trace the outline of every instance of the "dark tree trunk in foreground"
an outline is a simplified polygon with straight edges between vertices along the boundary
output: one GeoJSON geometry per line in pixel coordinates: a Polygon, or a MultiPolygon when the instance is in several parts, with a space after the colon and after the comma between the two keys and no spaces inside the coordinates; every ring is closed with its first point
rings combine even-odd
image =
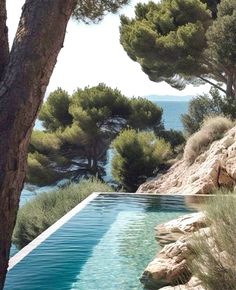
{"type": "Polygon", "coordinates": [[[0,0],[0,78],[2,74],[4,69],[7,64],[9,58],[9,54],[8,35],[8,30],[6,24],[7,13],[6,12],[6,0],[0,0]]]}
{"type": "Polygon", "coordinates": [[[42,101],[59,52],[63,44],[67,24],[72,12],[73,0],[27,0],[23,8],[21,18],[12,49],[9,56],[8,48],[7,29],[5,23],[6,15],[5,4],[5,0],[0,0],[0,109],[0,130],[1,134],[0,143],[0,252],[0,289],[3,289],[4,282],[7,269],[12,234],[15,223],[18,208],[20,193],[22,189],[25,176],[26,166],[27,149],[32,128],[42,101]]]}

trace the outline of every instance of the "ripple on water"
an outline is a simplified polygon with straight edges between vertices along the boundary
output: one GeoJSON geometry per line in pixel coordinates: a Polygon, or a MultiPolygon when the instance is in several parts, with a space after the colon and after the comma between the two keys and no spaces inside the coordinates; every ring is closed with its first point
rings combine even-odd
{"type": "Polygon", "coordinates": [[[5,290],[82,290],[127,290],[142,289],[139,278],[143,270],[156,254],[158,247],[154,239],[154,228],[158,223],[162,223],[191,211],[185,207],[184,197],[169,197],[121,195],[110,195],[101,195],[95,199],[27,256],[8,273],[5,290]]]}

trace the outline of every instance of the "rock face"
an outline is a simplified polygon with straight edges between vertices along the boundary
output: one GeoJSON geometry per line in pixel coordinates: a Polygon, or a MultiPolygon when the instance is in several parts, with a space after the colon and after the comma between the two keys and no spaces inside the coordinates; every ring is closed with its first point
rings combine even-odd
{"type": "Polygon", "coordinates": [[[169,221],[169,222],[162,224],[156,226],[155,230],[156,234],[155,237],[158,242],[161,246],[163,246],[170,243],[176,242],[181,236],[186,235],[190,233],[192,233],[202,228],[206,227],[205,217],[203,213],[199,212],[200,213],[195,213],[187,215],[185,215],[177,219],[169,221]]]}
{"type": "Polygon", "coordinates": [[[212,190],[221,186],[232,189],[235,185],[236,179],[236,126],[226,133],[224,137],[221,139],[212,143],[209,149],[197,157],[193,164],[189,164],[183,159],[174,164],[168,171],[167,173],[143,184],[138,188],[137,192],[171,194],[209,194],[212,190]]]}
{"type": "Polygon", "coordinates": [[[188,244],[188,238],[182,237],[174,243],[167,245],[158,253],[156,257],[147,267],[141,276],[140,281],[148,288],[159,289],[162,287],[169,285],[176,285],[180,284],[184,282],[186,283],[190,280],[191,275],[186,266],[186,259],[189,253],[188,244]]]}
{"type": "Polygon", "coordinates": [[[205,290],[201,284],[201,283],[196,277],[192,277],[187,284],[175,286],[168,286],[160,289],[163,290],[205,290]]]}
{"type": "Polygon", "coordinates": [[[157,255],[144,271],[140,279],[140,280],[147,289],[159,289],[165,287],[163,290],[174,289],[204,289],[202,288],[198,288],[200,283],[196,278],[191,278],[191,273],[188,271],[186,258],[190,255],[190,247],[191,233],[198,231],[207,230],[204,215],[201,213],[195,213],[186,215],[156,227],[156,239],[161,245],[165,245],[164,247],[157,255]],[[177,285],[182,288],[176,288],[172,285],[177,285]]]}

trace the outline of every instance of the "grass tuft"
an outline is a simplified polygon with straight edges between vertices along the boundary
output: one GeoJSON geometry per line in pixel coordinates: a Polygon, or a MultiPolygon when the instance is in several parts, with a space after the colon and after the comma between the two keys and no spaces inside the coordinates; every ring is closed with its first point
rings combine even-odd
{"type": "Polygon", "coordinates": [[[218,196],[212,198],[206,205],[204,209],[207,219],[208,226],[209,226],[208,230],[202,229],[200,234],[194,234],[191,246],[191,253],[188,264],[190,269],[194,276],[198,277],[201,281],[204,289],[209,290],[223,289],[226,290],[236,290],[236,226],[236,221],[236,196],[225,190],[217,191],[218,196]]]}
{"type": "Polygon", "coordinates": [[[200,130],[188,138],[184,151],[184,160],[188,163],[192,164],[199,155],[205,151],[212,142],[219,139],[223,137],[224,133],[230,129],[234,126],[234,123],[229,119],[225,117],[221,116],[216,116],[218,117],[207,117],[204,121],[202,125],[200,130]]]}
{"type": "Polygon", "coordinates": [[[18,249],[21,249],[64,215],[93,192],[111,192],[112,188],[106,184],[94,179],[83,180],[78,183],[71,183],[63,188],[54,190],[54,191],[42,193],[37,196],[28,202],[21,208],[19,209],[16,224],[14,231],[12,240],[18,249]]]}

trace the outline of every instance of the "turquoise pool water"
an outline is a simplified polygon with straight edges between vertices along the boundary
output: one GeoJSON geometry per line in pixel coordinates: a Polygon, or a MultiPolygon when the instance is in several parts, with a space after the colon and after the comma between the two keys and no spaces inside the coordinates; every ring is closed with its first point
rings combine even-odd
{"type": "Polygon", "coordinates": [[[8,272],[6,283],[4,290],[129,290],[144,289],[139,281],[141,273],[157,252],[158,246],[154,238],[154,228],[158,223],[162,223],[177,217],[192,210],[185,205],[184,197],[176,196],[159,196],[108,194],[101,194],[53,234],[8,272]]]}

